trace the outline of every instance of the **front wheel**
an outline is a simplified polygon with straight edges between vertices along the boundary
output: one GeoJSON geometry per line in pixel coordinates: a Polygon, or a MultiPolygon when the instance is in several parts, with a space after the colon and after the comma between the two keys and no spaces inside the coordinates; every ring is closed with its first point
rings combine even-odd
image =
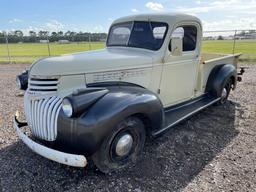
{"type": "Polygon", "coordinates": [[[129,117],[118,124],[111,134],[104,140],[100,148],[92,157],[95,164],[100,171],[107,173],[125,168],[133,164],[135,164],[138,158],[141,154],[143,150],[146,135],[145,131],[145,127],[143,123],[139,118],[135,117],[129,117]]]}

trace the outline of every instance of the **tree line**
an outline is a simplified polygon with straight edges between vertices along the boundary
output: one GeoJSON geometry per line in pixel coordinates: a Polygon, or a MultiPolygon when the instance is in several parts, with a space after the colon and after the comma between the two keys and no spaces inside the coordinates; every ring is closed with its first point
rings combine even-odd
{"type": "Polygon", "coordinates": [[[107,33],[99,33],[79,32],[75,32],[71,31],[63,32],[64,31],[55,32],[41,31],[37,32],[33,31],[29,31],[29,35],[24,35],[24,33],[20,30],[16,30],[7,33],[5,32],[0,32],[0,43],[6,43],[6,36],[7,38],[9,43],[17,43],[21,42],[26,43],[33,43],[38,42],[41,40],[47,40],[50,42],[56,42],[62,40],[67,40],[72,42],[91,41],[104,41],[107,37],[107,33]]]}
{"type": "MultiPolygon", "coordinates": [[[[105,41],[107,37],[107,33],[99,33],[79,32],[75,32],[71,31],[63,32],[64,31],[55,32],[41,31],[37,32],[33,31],[29,31],[29,35],[24,35],[24,33],[20,30],[16,30],[14,31],[8,32],[8,33],[0,31],[0,43],[6,43],[6,37],[8,37],[8,42],[11,43],[17,43],[21,42],[26,43],[33,43],[38,42],[41,40],[47,40],[50,42],[56,42],[62,40],[67,40],[71,42],[94,41],[105,41]]],[[[256,34],[256,30],[250,30],[248,31],[240,31],[242,32],[236,34],[236,37],[240,37],[254,35],[256,34]]],[[[222,40],[225,38],[222,36],[217,36],[218,40],[222,40]]]]}

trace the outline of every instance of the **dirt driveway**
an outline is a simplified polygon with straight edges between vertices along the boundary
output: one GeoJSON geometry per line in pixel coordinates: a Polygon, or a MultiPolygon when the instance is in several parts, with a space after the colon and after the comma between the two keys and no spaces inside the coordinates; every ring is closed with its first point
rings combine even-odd
{"type": "Polygon", "coordinates": [[[0,191],[112,191],[134,191],[138,192],[143,191],[193,191],[197,192],[202,191],[256,191],[256,65],[250,65],[250,69],[246,72],[243,78],[243,82],[238,84],[236,91],[231,94],[230,101],[223,106],[213,106],[201,112],[183,123],[176,126],[165,135],[152,141],[147,141],[142,161],[135,167],[126,171],[109,175],[105,175],[99,172],[92,167],[86,169],[72,168],[45,159],[35,154],[29,149],[18,139],[12,126],[12,116],[17,109],[22,110],[22,97],[18,97],[19,93],[15,88],[15,76],[24,69],[24,65],[0,65],[0,191]]]}

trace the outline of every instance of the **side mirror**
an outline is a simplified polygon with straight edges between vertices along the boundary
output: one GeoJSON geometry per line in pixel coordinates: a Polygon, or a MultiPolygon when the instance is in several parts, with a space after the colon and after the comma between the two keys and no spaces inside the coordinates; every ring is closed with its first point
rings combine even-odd
{"type": "Polygon", "coordinates": [[[172,37],[171,42],[171,54],[174,56],[182,56],[183,48],[183,39],[180,37],[172,37]]]}

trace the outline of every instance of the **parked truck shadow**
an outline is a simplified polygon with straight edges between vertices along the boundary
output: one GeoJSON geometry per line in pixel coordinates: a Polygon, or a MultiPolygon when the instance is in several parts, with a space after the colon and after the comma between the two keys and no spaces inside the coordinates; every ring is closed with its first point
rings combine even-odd
{"type": "Polygon", "coordinates": [[[236,112],[240,105],[233,102],[229,102],[223,106],[213,106],[203,111],[175,127],[162,136],[154,140],[147,141],[142,159],[136,166],[128,170],[108,175],[103,174],[91,167],[84,169],[68,167],[48,160],[33,153],[20,141],[12,145],[5,148],[0,151],[0,163],[1,167],[0,174],[1,178],[0,186],[8,191],[55,191],[59,190],[90,191],[127,191],[130,189],[132,191],[167,191],[165,190],[175,191],[180,190],[187,186],[204,168],[211,160],[223,150],[238,133],[235,127],[236,116],[240,114],[236,112]]]}

